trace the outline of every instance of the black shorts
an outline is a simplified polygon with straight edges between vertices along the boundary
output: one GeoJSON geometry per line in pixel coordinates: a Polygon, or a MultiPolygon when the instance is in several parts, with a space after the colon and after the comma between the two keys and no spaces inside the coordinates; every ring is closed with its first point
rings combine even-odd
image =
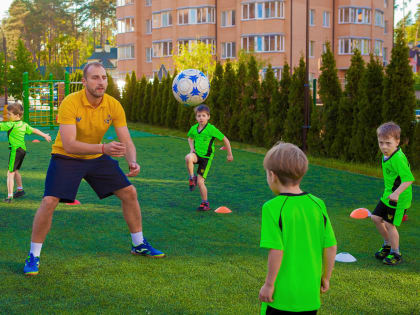
{"type": "Polygon", "coordinates": [[[395,208],[391,208],[386,205],[380,200],[373,212],[372,215],[380,216],[383,220],[396,226],[400,225],[403,217],[406,212],[406,209],[402,211],[400,211],[395,208]]]}
{"type": "Polygon", "coordinates": [[[311,311],[295,312],[279,310],[271,307],[268,304],[267,306],[266,315],[270,315],[285,314],[315,314],[313,315],[317,314],[317,310],[311,311]]]}
{"type": "Polygon", "coordinates": [[[74,202],[81,180],[85,179],[101,200],[113,194],[113,192],[131,185],[128,179],[119,166],[117,161],[106,155],[93,159],[88,160],[84,159],[79,159],[57,154],[52,154],[45,182],[45,187],[44,196],[52,196],[60,198],[60,202],[74,202]]]}
{"type": "Polygon", "coordinates": [[[12,148],[10,149],[9,160],[9,166],[8,168],[9,172],[13,172],[20,169],[23,161],[26,154],[26,152],[24,149],[20,148],[12,148]]]}
{"type": "Polygon", "coordinates": [[[201,175],[205,180],[207,176],[210,168],[211,166],[212,158],[205,158],[198,156],[195,152],[195,154],[197,158],[197,162],[193,164],[198,164],[197,174],[201,175]]]}

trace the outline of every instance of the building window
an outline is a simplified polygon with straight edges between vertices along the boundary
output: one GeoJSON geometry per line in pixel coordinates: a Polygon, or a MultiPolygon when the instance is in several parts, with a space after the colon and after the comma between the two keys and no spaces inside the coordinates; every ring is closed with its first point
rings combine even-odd
{"type": "Polygon", "coordinates": [[[388,8],[388,0],[384,0],[384,8],[388,8]]]}
{"type": "Polygon", "coordinates": [[[383,50],[383,57],[384,65],[386,65],[388,60],[388,49],[384,47],[383,50]]]}
{"type": "Polygon", "coordinates": [[[153,50],[152,48],[153,53],[153,57],[163,57],[172,56],[172,41],[161,41],[159,42],[153,42],[153,50]]]}
{"type": "Polygon", "coordinates": [[[183,9],[177,10],[178,18],[178,25],[197,24],[211,23],[215,23],[215,8],[213,7],[203,7],[201,8],[197,8],[183,9]]]}
{"type": "Polygon", "coordinates": [[[152,62],[152,48],[146,48],[146,62],[148,63],[152,62]]]}
{"type": "Polygon", "coordinates": [[[389,25],[388,21],[384,21],[384,33],[387,34],[389,29],[389,25]]]}
{"type": "Polygon", "coordinates": [[[236,43],[234,42],[224,42],[226,43],[222,43],[222,59],[231,58],[236,58],[236,43]]]}
{"type": "Polygon", "coordinates": [[[146,19],[146,34],[148,34],[152,33],[152,22],[149,18],[147,21],[146,19]]]}
{"type": "Polygon", "coordinates": [[[354,49],[358,49],[362,55],[369,55],[370,51],[370,41],[369,39],[359,38],[343,38],[339,39],[339,54],[353,54],[354,49]]]}
{"type": "Polygon", "coordinates": [[[379,40],[375,40],[375,45],[374,54],[377,56],[383,56],[383,41],[379,40]]]}
{"type": "Polygon", "coordinates": [[[311,9],[309,13],[310,13],[309,16],[309,21],[310,26],[314,26],[315,24],[315,10],[311,9]]]}
{"type": "Polygon", "coordinates": [[[327,44],[324,43],[322,46],[322,52],[324,55],[327,51],[327,44]]]}
{"type": "MultiPolygon", "coordinates": [[[[274,76],[277,80],[281,80],[283,71],[283,68],[281,67],[272,67],[273,73],[274,71],[274,76]]],[[[262,79],[265,79],[268,68],[263,68],[262,71],[262,79]]]]}
{"type": "MultiPolygon", "coordinates": [[[[148,6],[146,7],[152,6],[152,0],[145,0],[145,6],[148,6]]],[[[133,0],[132,0],[130,1],[135,1],[133,0]]]]}
{"type": "Polygon", "coordinates": [[[134,18],[130,17],[127,18],[125,18],[117,20],[117,29],[118,33],[134,32],[134,18]]]}
{"type": "Polygon", "coordinates": [[[284,52],[284,35],[276,34],[278,35],[272,34],[274,35],[251,35],[242,37],[242,49],[248,52],[284,52]]]}
{"type": "Polygon", "coordinates": [[[156,28],[172,26],[172,15],[170,11],[164,11],[166,12],[153,13],[153,26],[154,30],[156,28]]]}
{"type": "Polygon", "coordinates": [[[194,43],[203,43],[207,45],[212,45],[211,54],[214,55],[216,54],[216,42],[214,38],[202,38],[200,39],[182,39],[177,41],[178,47],[178,54],[180,54],[182,49],[181,48],[181,47],[188,48],[190,51],[189,47],[194,43]]]}
{"type": "Polygon", "coordinates": [[[162,14],[161,12],[162,23],[162,27],[164,27],[171,26],[172,24],[172,16],[171,12],[163,12],[162,14]]]}
{"type": "Polygon", "coordinates": [[[248,3],[242,4],[242,20],[262,19],[279,18],[284,18],[284,1],[261,1],[259,2],[248,3]]]}
{"type": "Polygon", "coordinates": [[[124,46],[119,46],[118,49],[118,60],[131,59],[135,58],[134,49],[134,45],[128,45],[124,46]]]}
{"type": "Polygon", "coordinates": [[[309,57],[313,58],[314,56],[315,41],[310,41],[309,46],[309,57]]]}
{"type": "Polygon", "coordinates": [[[375,25],[378,26],[384,27],[384,13],[382,11],[376,10],[375,11],[375,25]]]}
{"type": "Polygon", "coordinates": [[[134,4],[134,0],[117,0],[116,5],[117,6],[123,6],[127,5],[134,4]]]}
{"type": "Polygon", "coordinates": [[[371,22],[371,9],[363,8],[356,8],[347,7],[343,8],[339,8],[339,23],[342,24],[346,23],[359,24],[370,24],[371,22]]]}
{"type": "Polygon", "coordinates": [[[231,10],[227,11],[223,11],[221,14],[221,26],[224,27],[229,26],[233,26],[236,24],[235,17],[235,10],[231,10]]]}
{"type": "Polygon", "coordinates": [[[323,27],[330,27],[330,12],[328,11],[324,11],[323,14],[323,27]]]}

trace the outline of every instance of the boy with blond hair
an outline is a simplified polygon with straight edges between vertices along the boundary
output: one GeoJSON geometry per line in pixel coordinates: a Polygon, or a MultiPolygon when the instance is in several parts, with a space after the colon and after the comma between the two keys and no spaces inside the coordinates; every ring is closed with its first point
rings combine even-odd
{"type": "Polygon", "coordinates": [[[33,128],[21,120],[23,115],[23,108],[21,104],[17,103],[14,103],[7,106],[7,115],[9,121],[0,123],[0,131],[8,131],[8,137],[10,153],[9,158],[9,163],[7,175],[7,181],[8,197],[4,199],[4,202],[10,203],[14,198],[18,198],[24,195],[25,193],[23,189],[22,178],[19,172],[26,153],[25,139],[25,135],[34,133],[43,137],[46,141],[50,142],[52,138],[48,135],[35,128],[33,128]],[[15,178],[17,183],[17,191],[13,194],[14,186],[14,182],[15,178]]]}
{"type": "Polygon", "coordinates": [[[405,211],[411,206],[412,194],[412,184],[415,180],[411,172],[409,163],[405,155],[399,147],[401,128],[393,122],[387,122],[378,127],[377,134],[379,147],[383,155],[382,161],[382,165],[385,189],[378,204],[372,214],[371,218],[384,240],[382,247],[375,254],[376,258],[382,260],[384,264],[391,265],[395,265],[402,262],[402,256],[399,247],[399,236],[397,228],[401,224],[405,211]]]}
{"type": "Polygon", "coordinates": [[[295,145],[288,143],[278,143],[267,152],[263,164],[266,171],[268,185],[276,197],[268,201],[263,205],[260,247],[269,249],[268,260],[268,270],[265,282],[260,291],[259,298],[262,302],[261,314],[283,314],[291,312],[296,313],[315,314],[320,307],[320,293],[326,292],[329,288],[329,283],[333,268],[337,248],[335,236],[323,200],[301,190],[300,183],[308,168],[308,162],[304,153],[295,145]]]}
{"type": "Polygon", "coordinates": [[[217,139],[223,141],[227,151],[227,161],[229,162],[233,161],[233,157],[229,140],[213,125],[208,122],[210,118],[210,108],[203,104],[198,106],[194,109],[196,116],[197,123],[191,127],[188,133],[188,141],[190,148],[190,153],[186,155],[185,159],[189,177],[189,185],[190,191],[194,190],[197,185],[199,186],[202,201],[200,205],[197,209],[199,211],[207,211],[211,209],[209,204],[207,190],[205,184],[205,180],[209,171],[214,155],[215,150],[214,145],[214,140],[217,139]],[[194,175],[194,164],[198,164],[197,175],[194,175]]]}

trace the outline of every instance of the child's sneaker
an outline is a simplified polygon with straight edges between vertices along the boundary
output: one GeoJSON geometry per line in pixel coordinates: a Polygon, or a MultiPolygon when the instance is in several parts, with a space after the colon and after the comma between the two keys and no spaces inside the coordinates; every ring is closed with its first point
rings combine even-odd
{"type": "Polygon", "coordinates": [[[382,260],[389,255],[391,250],[391,246],[389,245],[384,245],[375,253],[375,257],[378,259],[382,260]]]}
{"type": "Polygon", "coordinates": [[[202,202],[198,208],[197,207],[197,211],[208,211],[212,208],[209,207],[209,203],[207,202],[202,202]]]}
{"type": "Polygon", "coordinates": [[[32,253],[30,253],[26,259],[25,262],[24,270],[24,274],[28,276],[33,276],[38,275],[39,271],[39,264],[40,258],[38,257],[34,257],[32,253]]]}
{"type": "Polygon", "coordinates": [[[192,178],[189,178],[189,187],[190,191],[193,191],[197,185],[197,176],[193,176],[192,178]]]}
{"type": "Polygon", "coordinates": [[[24,194],[25,196],[25,191],[23,190],[18,190],[13,194],[13,198],[18,198],[23,196],[24,194]]]}
{"type": "Polygon", "coordinates": [[[13,200],[13,198],[5,198],[3,201],[7,203],[11,203],[13,200]]]}
{"type": "Polygon", "coordinates": [[[155,249],[144,239],[142,244],[141,244],[137,246],[132,246],[131,253],[135,255],[139,255],[146,256],[154,258],[164,258],[165,254],[159,250],[155,249]]]}
{"type": "Polygon", "coordinates": [[[398,254],[393,252],[394,253],[391,253],[383,259],[383,263],[387,265],[396,265],[402,262],[402,255],[398,254]]]}

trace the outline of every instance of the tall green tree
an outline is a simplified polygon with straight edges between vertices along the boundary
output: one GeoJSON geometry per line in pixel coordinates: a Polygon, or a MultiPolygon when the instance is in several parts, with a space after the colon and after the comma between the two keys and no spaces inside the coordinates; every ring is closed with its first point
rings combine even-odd
{"type": "Polygon", "coordinates": [[[116,99],[120,102],[121,102],[121,94],[119,90],[117,85],[116,85],[114,80],[110,74],[108,73],[107,72],[107,77],[108,85],[106,91],[106,93],[110,95],[116,99]]]}
{"type": "Polygon", "coordinates": [[[152,93],[153,83],[149,82],[148,81],[145,89],[145,93],[144,97],[143,106],[141,109],[141,121],[145,123],[150,123],[149,118],[149,114],[151,110],[152,97],[152,93]]]}
{"type": "Polygon", "coordinates": [[[144,117],[142,116],[142,112],[145,105],[144,103],[146,90],[147,86],[147,81],[145,77],[146,76],[143,76],[140,81],[137,85],[136,104],[137,102],[136,121],[144,122],[144,117]]]}
{"type": "Polygon", "coordinates": [[[401,127],[401,142],[403,150],[412,138],[413,134],[413,125],[412,123],[415,119],[415,97],[413,73],[409,64],[409,49],[406,43],[403,31],[397,28],[394,46],[392,50],[390,62],[386,68],[386,74],[384,82],[383,105],[383,110],[382,115],[383,121],[393,121],[401,127]]]}
{"type": "Polygon", "coordinates": [[[155,75],[152,85],[151,100],[150,106],[149,113],[147,120],[148,123],[153,124],[155,123],[154,119],[155,111],[155,107],[159,106],[157,103],[159,95],[160,82],[159,81],[158,77],[155,75]]]}
{"type": "Polygon", "coordinates": [[[236,77],[235,72],[230,61],[227,61],[225,65],[224,74],[222,80],[222,84],[220,94],[219,92],[217,103],[221,105],[221,109],[219,118],[219,122],[217,127],[224,133],[228,134],[229,130],[229,126],[231,123],[232,113],[232,109],[236,108],[237,96],[237,88],[236,77]]]}
{"type": "Polygon", "coordinates": [[[360,82],[365,70],[364,62],[359,51],[356,48],[351,59],[351,64],[346,73],[346,83],[344,94],[340,101],[336,136],[329,152],[329,155],[333,157],[340,157],[347,160],[352,160],[354,151],[351,145],[351,141],[357,131],[358,123],[358,114],[359,90],[360,82]]]}
{"type": "Polygon", "coordinates": [[[292,77],[289,96],[289,109],[287,114],[287,118],[285,123],[284,134],[284,141],[289,142],[301,147],[303,146],[303,134],[302,127],[304,124],[304,110],[305,102],[304,104],[305,84],[306,66],[303,57],[301,57],[299,62],[299,66],[295,68],[292,77]]]}
{"type": "MultiPolygon", "coordinates": [[[[169,127],[170,128],[174,128],[176,127],[177,117],[178,107],[178,103],[173,94],[172,87],[172,79],[169,83],[168,96],[168,106],[166,111],[165,126],[169,127]]],[[[174,78],[176,75],[176,71],[173,76],[174,78]]]]}
{"type": "Polygon", "coordinates": [[[414,139],[411,150],[412,154],[412,164],[414,169],[420,170],[420,153],[419,155],[420,149],[420,122],[417,122],[415,126],[414,139]]]}
{"type": "Polygon", "coordinates": [[[220,62],[217,62],[211,85],[210,93],[206,102],[210,109],[211,115],[211,123],[217,126],[220,120],[221,115],[223,115],[223,105],[218,102],[220,101],[219,96],[220,92],[222,89],[224,70],[220,62]]]}
{"type": "Polygon", "coordinates": [[[232,102],[231,107],[231,117],[230,122],[228,127],[228,131],[229,139],[236,140],[236,141],[240,140],[240,135],[238,126],[239,124],[240,118],[242,114],[242,102],[244,98],[247,74],[247,70],[245,62],[239,61],[238,68],[235,75],[236,79],[236,91],[237,97],[236,101],[232,102]]]}
{"type": "Polygon", "coordinates": [[[162,82],[163,86],[162,87],[162,93],[161,106],[159,114],[159,125],[164,126],[166,121],[166,113],[168,109],[169,103],[169,95],[168,90],[171,90],[172,84],[171,86],[172,80],[170,75],[168,72],[168,75],[164,77],[163,81],[162,82]]]}
{"type": "Polygon", "coordinates": [[[131,77],[127,72],[126,76],[125,83],[122,100],[122,104],[126,114],[127,120],[132,120],[131,113],[132,115],[132,109],[134,105],[133,100],[134,100],[136,85],[137,81],[135,72],[134,71],[131,73],[131,77]]]}

